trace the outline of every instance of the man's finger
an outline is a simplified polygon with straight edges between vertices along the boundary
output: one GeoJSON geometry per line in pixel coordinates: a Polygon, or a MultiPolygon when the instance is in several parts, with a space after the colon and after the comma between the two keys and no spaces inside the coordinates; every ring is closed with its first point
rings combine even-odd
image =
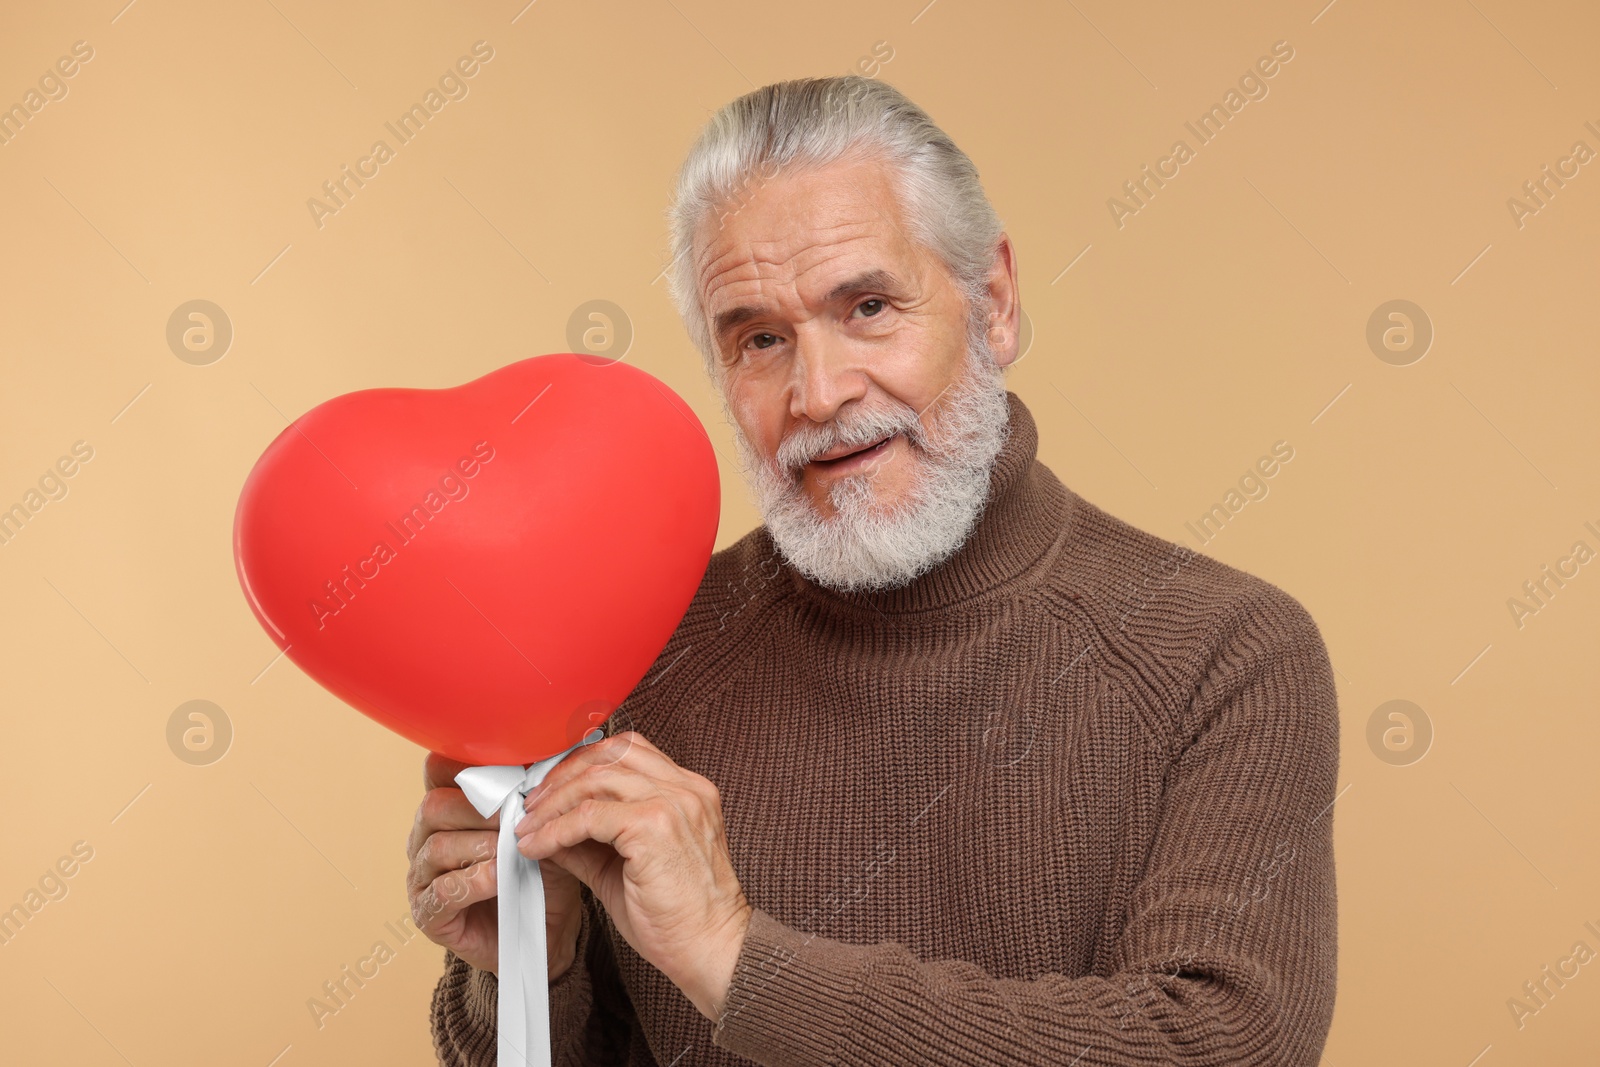
{"type": "Polygon", "coordinates": [[[586,839],[570,847],[557,849],[549,855],[539,859],[540,872],[559,871],[566,876],[575,878],[593,890],[604,872],[619,858],[612,846],[586,839]]]}
{"type": "Polygon", "coordinates": [[[622,802],[588,799],[518,840],[519,853],[538,860],[557,850],[574,848],[587,840],[608,845],[625,861],[640,857],[639,842],[647,838],[657,849],[664,844],[663,829],[670,833],[684,823],[680,813],[674,813],[672,804],[662,801],[622,802]]]}
{"type": "Polygon", "coordinates": [[[454,918],[464,909],[472,904],[493,898],[497,895],[496,863],[492,860],[473,864],[467,868],[443,873],[413,898],[412,915],[418,929],[426,935],[454,918]]]}
{"type": "Polygon", "coordinates": [[[471,765],[454,760],[435,752],[429,752],[425,758],[424,769],[424,791],[443,786],[455,786],[455,776],[471,765]]]}
{"type": "Polygon", "coordinates": [[[578,748],[570,753],[548,771],[540,786],[534,793],[535,799],[554,792],[592,766],[621,766],[650,778],[672,782],[680,781],[685,775],[683,769],[635,732],[627,731],[578,748]]]}
{"type": "Polygon", "coordinates": [[[414,858],[424,842],[431,834],[443,830],[493,830],[499,827],[499,811],[486,818],[480,815],[467,799],[463,791],[457,788],[439,787],[427,792],[418,807],[415,820],[407,843],[407,857],[414,858]]]}
{"type": "Polygon", "coordinates": [[[415,891],[431,883],[448,871],[464,869],[474,863],[492,860],[496,857],[497,832],[493,831],[438,831],[426,838],[415,853],[408,875],[408,889],[415,891]]]}
{"type": "MultiPolygon", "coordinates": [[[[666,798],[668,792],[677,790],[674,783],[661,781],[627,767],[603,763],[592,764],[582,772],[567,775],[552,785],[547,777],[545,787],[524,807],[529,815],[540,813],[549,814],[569,811],[585,800],[637,803],[657,798],[666,798]]],[[[685,798],[680,798],[672,803],[681,804],[685,798]]]]}
{"type": "Polygon", "coordinates": [[[626,730],[612,734],[610,738],[624,740],[633,745],[637,745],[659,754],[661,750],[656,746],[643,734],[635,730],[626,730]]]}

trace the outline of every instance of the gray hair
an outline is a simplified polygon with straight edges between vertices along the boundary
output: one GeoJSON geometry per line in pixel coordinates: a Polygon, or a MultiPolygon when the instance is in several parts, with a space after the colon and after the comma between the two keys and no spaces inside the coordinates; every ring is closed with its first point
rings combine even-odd
{"type": "Polygon", "coordinates": [[[967,299],[969,328],[983,329],[988,278],[1003,226],[984,191],[973,161],[915,104],[888,83],[856,75],[788,80],[764,86],[725,105],[709,119],[679,170],[673,202],[667,212],[671,233],[669,293],[714,382],[716,353],[689,256],[695,231],[708,214],[721,210],[720,221],[743,206],[744,198],[787,167],[821,167],[851,154],[880,158],[890,165],[912,239],[941,258],[967,299]]]}

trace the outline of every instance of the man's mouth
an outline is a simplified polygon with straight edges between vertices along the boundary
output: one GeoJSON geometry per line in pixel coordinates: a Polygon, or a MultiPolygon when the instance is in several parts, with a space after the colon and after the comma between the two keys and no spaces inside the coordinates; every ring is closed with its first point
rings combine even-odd
{"type": "Polygon", "coordinates": [[[823,469],[828,470],[866,460],[884,453],[895,439],[901,435],[897,432],[866,445],[856,446],[847,446],[847,450],[833,450],[831,455],[827,453],[811,461],[823,469]]]}

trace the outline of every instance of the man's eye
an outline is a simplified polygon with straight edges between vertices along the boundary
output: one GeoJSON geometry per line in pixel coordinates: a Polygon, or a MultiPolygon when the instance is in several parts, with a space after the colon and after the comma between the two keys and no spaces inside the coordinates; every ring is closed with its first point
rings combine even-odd
{"type": "Polygon", "coordinates": [[[770,347],[772,343],[776,343],[777,339],[776,336],[769,333],[759,333],[752,336],[750,340],[759,349],[764,349],[770,347]],[[758,343],[764,338],[770,339],[771,343],[758,343]]]}
{"type": "Polygon", "coordinates": [[[872,307],[872,310],[867,313],[868,318],[877,315],[882,309],[886,302],[879,298],[871,298],[856,306],[858,311],[865,308],[872,307]]]}

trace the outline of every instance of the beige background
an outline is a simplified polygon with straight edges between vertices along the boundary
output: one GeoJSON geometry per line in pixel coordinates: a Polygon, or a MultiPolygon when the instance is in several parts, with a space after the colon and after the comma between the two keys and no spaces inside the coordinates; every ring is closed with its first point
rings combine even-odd
{"type": "Polygon", "coordinates": [[[974,158],[1019,250],[1023,302],[1036,338],[1008,380],[1039,418],[1042,457],[1067,483],[1112,513],[1174,541],[1280,439],[1295,456],[1204,550],[1287,588],[1319,620],[1339,673],[1345,741],[1336,822],[1341,928],[1340,987],[1327,1064],[1581,1064],[1600,1056],[1600,964],[1590,964],[1519,1030],[1505,1002],[1582,940],[1600,952],[1600,863],[1596,858],[1596,658],[1600,564],[1589,563],[1519,629],[1506,601],[1600,525],[1595,321],[1600,162],[1591,162],[1519,227],[1506,202],[1581,142],[1600,151],[1600,15],[1574,0],[1181,4],[857,3],[740,5],[703,0],[426,4],[102,2],[6,6],[0,31],[0,105],[20,100],[81,39],[94,55],[1,151],[0,508],[16,503],[80,439],[95,455],[0,553],[5,726],[0,908],[16,903],[80,840],[94,855],[0,952],[0,1058],[19,1063],[297,1065],[431,1062],[426,1009],[443,950],[412,941],[319,1030],[306,1004],[405,915],[403,843],[419,793],[421,752],[343,706],[283,659],[249,613],[234,576],[229,529],[244,474],[287,420],[335,394],[377,386],[452,387],[522,357],[565,349],[568,316],[592,298],[624,308],[635,335],[628,357],[693,404],[722,452],[726,502],[719,548],[754,526],[719,407],[664,293],[665,199],[681,155],[710,111],[754,86],[785,77],[845,72],[878,49],[876,72],[920,102],[974,158]],[[320,229],[306,204],[480,39],[494,59],[320,229]],[[1437,331],[1430,351],[1407,367],[1381,362],[1364,339],[1373,310],[1394,298],[1416,302],[1437,331]],[[236,331],[223,359],[193,366],[167,347],[167,318],[192,298],[218,303],[236,331]],[[1396,767],[1367,745],[1368,717],[1392,698],[1420,705],[1436,733],[1425,759],[1396,767]],[[167,719],[192,699],[215,701],[235,730],[224,759],[195,767],[168,749],[167,719]],[[1184,130],[1281,39],[1295,54],[1210,145],[1184,130]],[[1196,156],[1119,229],[1106,202],[1182,137],[1196,156]]]}

